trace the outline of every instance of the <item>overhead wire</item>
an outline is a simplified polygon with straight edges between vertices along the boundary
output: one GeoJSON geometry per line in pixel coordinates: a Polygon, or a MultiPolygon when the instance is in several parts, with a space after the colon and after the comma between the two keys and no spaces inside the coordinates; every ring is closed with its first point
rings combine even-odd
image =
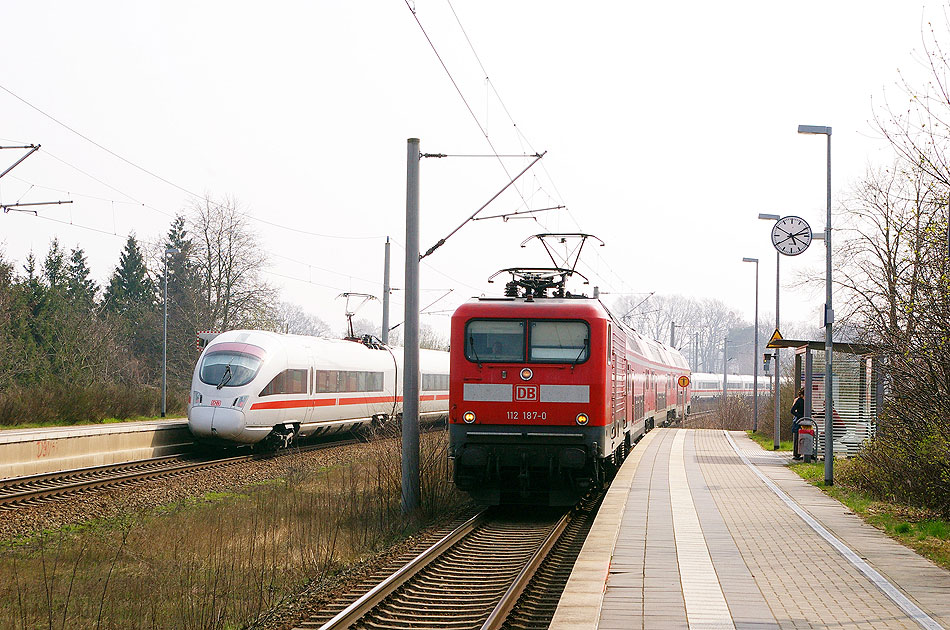
{"type": "MultiPolygon", "coordinates": [[[[221,205],[138,164],[103,145],[39,108],[1,84],[0,89],[45,117],[119,160],[140,171],[196,199],[205,201],[216,207],[221,207],[221,205]]],[[[355,237],[323,234],[299,229],[275,222],[262,219],[248,212],[244,213],[252,220],[285,230],[308,235],[326,238],[335,238],[359,240],[365,240],[383,238],[383,236],[363,236],[355,237]]],[[[84,174],[95,180],[96,178],[80,170],[84,174]]],[[[105,186],[112,187],[100,181],[105,186]]],[[[112,188],[121,194],[126,194],[112,188]]]]}
{"type": "MultiPolygon", "coordinates": [[[[414,7],[409,2],[409,0],[404,0],[406,5],[424,36],[429,45],[472,118],[491,150],[493,155],[495,156],[509,180],[511,180],[511,174],[504,162],[486,130],[479,120],[448,67],[429,36],[421,22],[414,7]]],[[[515,189],[518,194],[523,197],[516,185],[515,189]]]]}
{"type": "MultiPolygon", "coordinates": [[[[467,44],[484,76],[486,83],[491,90],[505,114],[508,118],[518,137],[526,143],[530,151],[536,154],[537,150],[518,125],[490,77],[476,49],[451,1],[445,0],[451,11],[467,44]]],[[[579,231],[584,231],[579,222],[570,210],[570,206],[565,201],[553,178],[543,162],[541,167],[551,184],[557,196],[556,198],[557,204],[565,206],[565,211],[579,231]]],[[[613,269],[600,253],[595,251],[594,254],[620,282],[622,286],[630,287],[622,276],[613,269]]],[[[592,271],[592,275],[599,277],[609,286],[613,286],[611,282],[595,269],[585,262],[584,267],[592,271]]],[[[551,231],[542,219],[538,219],[538,223],[542,225],[546,230],[551,231]]],[[[460,95],[465,100],[454,79],[452,81],[460,95]]],[[[487,138],[487,133],[479,123],[479,128],[487,138]]],[[[474,114],[466,101],[465,103],[474,118],[474,114]]],[[[427,35],[426,36],[434,50],[438,54],[427,35]]],[[[416,16],[417,22],[422,29],[421,24],[416,16]]],[[[495,147],[490,142],[493,152],[495,147]]]]}
{"type": "MultiPolygon", "coordinates": [[[[25,196],[34,187],[41,188],[107,202],[111,204],[113,223],[113,232],[76,223],[72,219],[68,222],[46,216],[40,217],[47,220],[107,235],[118,236],[115,207],[115,203],[139,205],[167,217],[179,216],[147,204],[130,194],[106,182],[83,169],[45,149],[40,155],[46,155],[103,186],[131,200],[129,201],[110,199],[82,194],[46,186],[39,186],[20,177],[12,176],[31,187],[21,197],[25,196]]],[[[203,199],[214,206],[222,206],[193,192],[143,167],[115,152],[37,107],[1,84],[1,89],[29,107],[76,135],[123,162],[197,199],[203,199]]],[[[324,234],[287,226],[271,221],[259,218],[248,212],[244,212],[250,219],[279,228],[310,236],[325,238],[349,240],[371,240],[382,239],[382,236],[355,236],[324,234]]],[[[330,270],[290,259],[295,262],[347,277],[354,277],[347,274],[330,270]]],[[[289,279],[300,280],[265,269],[264,272],[289,279]]],[[[278,258],[289,258],[281,255],[267,252],[278,258]]],[[[356,278],[362,281],[373,282],[362,278],[356,278]]]]}

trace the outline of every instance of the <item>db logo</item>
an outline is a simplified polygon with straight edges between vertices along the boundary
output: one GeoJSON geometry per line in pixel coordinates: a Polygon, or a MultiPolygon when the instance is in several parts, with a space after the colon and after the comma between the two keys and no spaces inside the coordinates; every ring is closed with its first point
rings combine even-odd
{"type": "Polygon", "coordinates": [[[515,387],[515,401],[520,401],[537,402],[539,399],[538,390],[538,386],[534,385],[519,385],[515,387]]]}
{"type": "Polygon", "coordinates": [[[211,400],[211,406],[215,406],[216,407],[221,405],[221,400],[213,400],[215,399],[211,400]]]}

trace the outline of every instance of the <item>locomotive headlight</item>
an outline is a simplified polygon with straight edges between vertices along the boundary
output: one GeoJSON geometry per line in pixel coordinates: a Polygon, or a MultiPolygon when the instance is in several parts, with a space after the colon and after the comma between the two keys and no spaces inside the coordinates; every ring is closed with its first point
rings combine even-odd
{"type": "Polygon", "coordinates": [[[581,426],[587,425],[589,421],[589,416],[584,413],[579,413],[576,418],[576,423],[581,426]]]}
{"type": "Polygon", "coordinates": [[[232,406],[238,408],[243,408],[248,399],[248,395],[244,395],[239,397],[235,399],[232,406]]]}
{"type": "Polygon", "coordinates": [[[196,390],[192,392],[192,404],[201,404],[202,402],[202,394],[198,391],[196,390]]]}
{"type": "Polygon", "coordinates": [[[523,368],[520,373],[521,378],[525,381],[529,381],[533,376],[533,371],[529,368],[523,368]]]}
{"type": "Polygon", "coordinates": [[[462,418],[465,423],[470,424],[475,422],[476,417],[474,413],[475,412],[467,411],[463,413],[462,418]]]}

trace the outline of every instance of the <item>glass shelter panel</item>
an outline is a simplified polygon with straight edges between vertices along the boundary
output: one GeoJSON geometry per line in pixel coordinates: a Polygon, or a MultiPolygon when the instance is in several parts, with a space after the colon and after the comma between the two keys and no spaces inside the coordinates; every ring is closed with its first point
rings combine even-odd
{"type": "MultiPolygon", "coordinates": [[[[833,352],[832,371],[832,446],[835,456],[851,456],[857,453],[866,441],[875,434],[880,394],[878,380],[878,374],[875,357],[845,352],[833,352]]],[[[796,361],[796,382],[806,389],[806,413],[815,421],[816,437],[816,454],[820,459],[824,454],[825,424],[825,350],[810,350],[803,350],[807,360],[796,361]],[[807,367],[812,368],[809,375],[807,367]]]]}

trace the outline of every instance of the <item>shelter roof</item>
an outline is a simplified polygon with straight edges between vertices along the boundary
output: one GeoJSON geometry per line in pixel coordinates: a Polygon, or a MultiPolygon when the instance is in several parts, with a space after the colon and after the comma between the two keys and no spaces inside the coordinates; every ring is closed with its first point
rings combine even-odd
{"type": "MultiPolygon", "coordinates": [[[[782,339],[771,342],[766,346],[769,348],[793,348],[797,349],[806,347],[811,350],[825,350],[825,340],[812,341],[802,340],[782,339]]],[[[860,355],[873,354],[878,350],[873,346],[868,344],[837,342],[833,342],[833,351],[860,355]]]]}

